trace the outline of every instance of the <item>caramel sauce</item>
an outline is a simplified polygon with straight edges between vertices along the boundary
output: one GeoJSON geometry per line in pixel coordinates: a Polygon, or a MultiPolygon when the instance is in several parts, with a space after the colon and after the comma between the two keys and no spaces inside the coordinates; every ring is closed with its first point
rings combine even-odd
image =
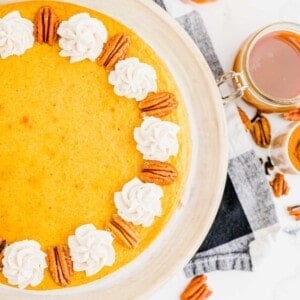
{"type": "Polygon", "coordinates": [[[300,124],[293,132],[290,137],[288,144],[288,151],[289,157],[293,165],[296,169],[300,171],[300,124]]]}
{"type": "Polygon", "coordinates": [[[264,36],[257,41],[250,52],[248,64],[250,76],[256,87],[265,95],[270,98],[289,99],[295,98],[300,96],[300,35],[294,32],[288,31],[274,31],[264,36]]]}

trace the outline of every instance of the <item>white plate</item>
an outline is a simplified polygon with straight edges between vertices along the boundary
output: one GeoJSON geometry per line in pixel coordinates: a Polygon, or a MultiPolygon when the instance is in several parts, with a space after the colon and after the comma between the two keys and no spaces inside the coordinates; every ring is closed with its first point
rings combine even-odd
{"type": "MultiPolygon", "coordinates": [[[[147,299],[147,295],[170,278],[173,274],[184,266],[195,252],[205,237],[213,221],[219,206],[225,182],[227,167],[227,139],[224,113],[219,94],[213,77],[202,55],[184,30],[161,9],[150,0],[66,0],[66,2],[82,5],[109,15],[131,28],[153,47],[157,53],[168,66],[181,90],[188,110],[191,125],[193,146],[192,155],[192,167],[181,206],[174,215],[164,230],[151,246],[143,254],[120,270],[98,281],[80,287],[44,292],[21,291],[0,285],[1,300],[24,299],[70,299],[74,300],[113,299],[147,299]]],[[[22,1],[10,1],[0,0],[0,4],[22,1]]]]}

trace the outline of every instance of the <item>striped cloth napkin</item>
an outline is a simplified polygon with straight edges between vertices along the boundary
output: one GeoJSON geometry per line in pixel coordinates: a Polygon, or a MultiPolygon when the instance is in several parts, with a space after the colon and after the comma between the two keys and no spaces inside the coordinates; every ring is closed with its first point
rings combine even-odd
{"type": "MultiPolygon", "coordinates": [[[[252,270],[252,263],[249,248],[249,244],[255,239],[257,235],[267,235],[273,230],[274,226],[278,222],[269,186],[258,158],[256,155],[242,124],[234,103],[230,103],[224,107],[227,119],[229,146],[229,161],[227,181],[220,207],[215,220],[204,242],[200,245],[197,252],[184,269],[186,276],[191,277],[201,274],[217,270],[252,270]]],[[[200,15],[196,12],[190,12],[176,19],[192,38],[204,56],[214,75],[216,80],[223,74],[223,70],[213,48],[212,44],[200,15]]],[[[165,10],[169,0],[153,0],[165,10]]]]}

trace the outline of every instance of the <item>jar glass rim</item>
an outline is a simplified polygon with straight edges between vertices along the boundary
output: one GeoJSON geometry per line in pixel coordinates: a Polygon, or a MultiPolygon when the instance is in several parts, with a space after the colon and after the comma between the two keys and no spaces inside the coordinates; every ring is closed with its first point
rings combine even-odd
{"type": "Polygon", "coordinates": [[[263,28],[253,35],[249,42],[244,55],[243,62],[244,75],[246,78],[248,84],[251,85],[254,90],[262,97],[271,102],[275,104],[283,105],[287,105],[296,104],[300,103],[300,95],[293,98],[281,98],[271,97],[262,91],[255,83],[249,71],[249,61],[251,52],[256,43],[263,37],[268,34],[272,32],[281,31],[287,31],[295,33],[300,35],[300,24],[291,22],[278,22],[267,26],[263,28]]]}

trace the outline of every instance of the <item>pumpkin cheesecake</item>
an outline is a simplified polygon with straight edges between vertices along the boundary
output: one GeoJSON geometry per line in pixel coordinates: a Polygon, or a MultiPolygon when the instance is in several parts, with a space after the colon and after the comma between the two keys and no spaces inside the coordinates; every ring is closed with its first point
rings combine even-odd
{"type": "Polygon", "coordinates": [[[101,278],[123,267],[143,252],[159,234],[180,203],[189,170],[191,145],[187,115],[184,102],[177,85],[165,64],[145,41],[130,29],[107,15],[73,4],[49,1],[28,2],[0,5],[0,201],[1,205],[0,252],[0,283],[24,289],[47,290],[81,285],[101,278]]]}

